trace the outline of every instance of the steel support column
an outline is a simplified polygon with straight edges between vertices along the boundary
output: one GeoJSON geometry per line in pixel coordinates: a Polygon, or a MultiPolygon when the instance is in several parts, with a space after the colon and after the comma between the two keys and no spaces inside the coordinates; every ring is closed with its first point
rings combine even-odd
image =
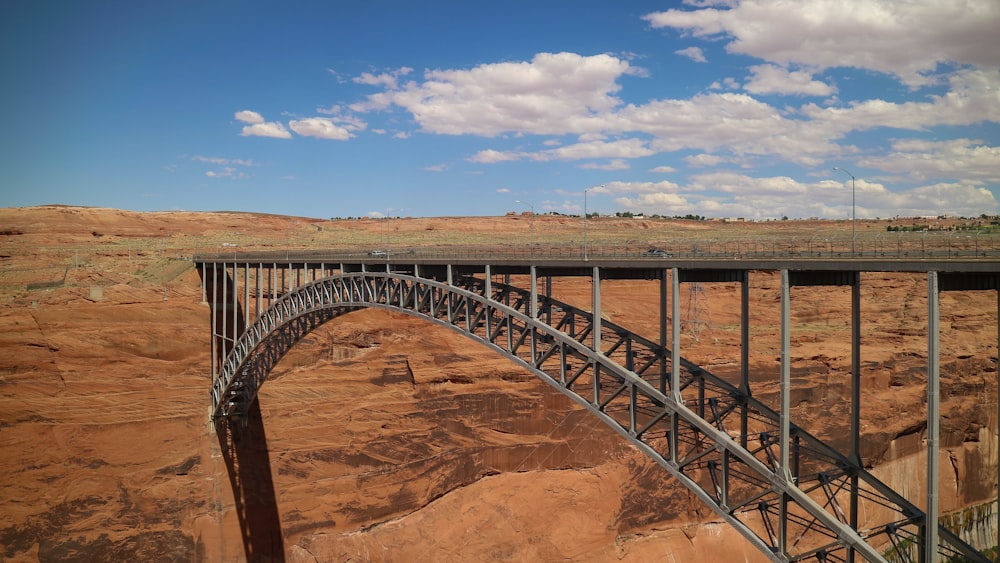
{"type": "Polygon", "coordinates": [[[667,308],[668,304],[667,297],[667,283],[666,270],[661,270],[659,284],[659,345],[662,351],[662,355],[659,362],[659,386],[658,388],[661,393],[666,394],[667,364],[667,308]]]}
{"type": "MultiPolygon", "coordinates": [[[[740,383],[741,389],[749,396],[751,392],[749,378],[749,326],[750,322],[749,315],[749,272],[745,270],[741,274],[740,290],[741,294],[741,320],[740,383]]],[[[748,410],[745,406],[741,409],[740,424],[740,443],[742,447],[747,448],[748,430],[748,410]]]]}
{"type": "Polygon", "coordinates": [[[791,480],[789,459],[790,431],[790,293],[789,274],[788,270],[781,270],[780,320],[780,406],[779,410],[780,420],[780,469],[786,480],[791,480]]]}
{"type": "MultiPolygon", "coordinates": [[[[792,476],[790,472],[790,295],[789,272],[784,268],[781,272],[781,294],[780,298],[781,320],[781,343],[780,406],[779,410],[780,426],[780,455],[778,475],[788,481],[792,481],[792,476]]],[[[787,553],[788,498],[786,493],[782,493],[779,510],[778,548],[781,553],[787,553]]]]}
{"type": "Polygon", "coordinates": [[[681,357],[680,346],[680,289],[679,270],[675,266],[671,271],[672,285],[671,306],[672,318],[671,337],[672,341],[671,352],[671,379],[670,392],[675,401],[679,403],[684,403],[680,393],[680,363],[679,358],[681,357]]]}
{"type": "Polygon", "coordinates": [[[601,352],[602,339],[601,332],[601,291],[600,268],[596,266],[592,268],[592,311],[593,321],[592,325],[593,349],[597,352],[601,352]]]}
{"type": "Polygon", "coordinates": [[[937,561],[939,510],[938,491],[939,487],[939,409],[940,391],[939,368],[940,354],[938,273],[932,270],[928,275],[928,351],[927,386],[927,498],[924,553],[928,561],[937,561]]]}
{"type": "MultiPolygon", "coordinates": [[[[849,456],[858,466],[862,466],[860,451],[861,370],[860,342],[861,338],[860,289],[860,272],[854,272],[851,287],[852,298],[851,303],[851,390],[850,451],[849,456]]],[[[850,475],[850,488],[849,523],[852,529],[858,529],[859,490],[859,480],[857,475],[850,475]]],[[[855,559],[855,552],[852,546],[848,546],[847,553],[847,562],[852,563],[855,559]]]]}
{"type": "MultiPolygon", "coordinates": [[[[529,310],[532,320],[538,320],[538,294],[537,287],[538,283],[537,276],[537,267],[533,264],[529,267],[530,277],[530,299],[529,310]]],[[[530,350],[533,365],[537,361],[538,357],[537,338],[536,334],[532,334],[530,341],[530,350]]]]}
{"type": "Polygon", "coordinates": [[[212,384],[214,385],[219,372],[219,367],[218,356],[219,352],[218,347],[218,324],[217,320],[218,314],[217,290],[218,286],[218,265],[213,263],[212,272],[212,300],[210,305],[211,321],[211,335],[212,379],[212,384]]]}

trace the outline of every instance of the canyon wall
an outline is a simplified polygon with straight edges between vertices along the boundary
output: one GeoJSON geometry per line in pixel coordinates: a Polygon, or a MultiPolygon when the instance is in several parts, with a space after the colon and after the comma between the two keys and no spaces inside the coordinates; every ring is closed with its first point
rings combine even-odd
{"type": "MultiPolygon", "coordinates": [[[[369,310],[346,314],[311,334],[285,357],[262,389],[256,410],[230,450],[209,420],[209,316],[197,275],[179,255],[189,254],[201,232],[273,224],[276,241],[289,229],[275,218],[143,215],[54,209],[48,223],[6,211],[0,217],[21,234],[4,235],[0,279],[0,557],[10,561],[93,560],[212,561],[441,560],[705,561],[768,560],[655,465],[567,398],[508,361],[448,330],[403,314],[369,310]],[[139,244],[123,237],[160,234],[139,244]]],[[[926,290],[921,276],[867,273],[863,279],[863,456],[875,474],[922,506],[925,457],[926,290]]],[[[961,513],[997,496],[997,309],[995,292],[942,293],[942,510],[961,513]]],[[[796,288],[793,292],[794,422],[840,447],[846,446],[849,367],[849,297],[846,291],[796,288]]],[[[705,284],[697,290],[684,285],[682,354],[721,376],[737,377],[739,292],[732,284],[705,284]]],[[[777,275],[762,273],[751,276],[751,366],[755,395],[772,404],[777,401],[778,347],[777,275]]],[[[601,289],[606,317],[643,334],[657,335],[658,316],[645,296],[657,296],[656,283],[608,281],[601,289]]],[[[585,307],[589,301],[589,280],[556,280],[554,297],[585,307]]],[[[969,528],[986,537],[997,512],[969,528]]]]}

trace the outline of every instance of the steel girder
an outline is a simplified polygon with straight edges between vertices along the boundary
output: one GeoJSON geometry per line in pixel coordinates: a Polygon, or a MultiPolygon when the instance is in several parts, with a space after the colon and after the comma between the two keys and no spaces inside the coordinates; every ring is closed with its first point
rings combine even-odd
{"type": "MultiPolygon", "coordinates": [[[[921,549],[925,518],[922,511],[846,457],[793,424],[790,433],[790,467],[783,467],[778,453],[780,416],[747,392],[678,357],[682,375],[678,389],[670,389],[669,367],[675,360],[667,348],[606,320],[599,322],[601,350],[588,346],[595,326],[590,312],[542,296],[532,316],[530,291],[464,275],[451,284],[389,272],[357,272],[324,278],[292,289],[264,311],[246,328],[224,360],[212,388],[213,418],[237,419],[252,403],[271,368],[301,337],[339,314],[365,307],[387,308],[415,315],[461,332],[517,362],[597,416],[669,472],[718,515],[774,561],[854,561],[858,556],[870,561],[931,561],[921,549]],[[851,514],[863,515],[852,527],[851,514]]],[[[946,557],[959,554],[975,561],[987,560],[943,527],[938,553],[946,557]]]]}

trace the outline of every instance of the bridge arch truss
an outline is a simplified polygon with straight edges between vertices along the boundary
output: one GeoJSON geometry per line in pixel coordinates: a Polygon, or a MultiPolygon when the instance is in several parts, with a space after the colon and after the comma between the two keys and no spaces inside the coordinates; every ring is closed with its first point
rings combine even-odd
{"type": "MultiPolygon", "coordinates": [[[[205,300],[211,305],[213,373],[211,390],[213,419],[233,423],[246,413],[276,362],[301,338],[333,318],[363,308],[381,308],[413,315],[457,331],[519,364],[595,415],[666,470],[664,477],[672,476],[773,561],[928,561],[960,555],[977,562],[987,560],[929,515],[865,470],[859,454],[859,270],[794,270],[781,267],[782,371],[780,410],[774,411],[751,394],[748,369],[748,269],[579,264],[543,265],[340,263],[311,260],[273,262],[214,259],[199,261],[205,300]],[[846,285],[852,287],[853,387],[850,452],[838,452],[790,421],[789,316],[791,287],[802,285],[846,285]],[[731,383],[673,353],[680,349],[680,286],[683,282],[739,282],[742,294],[742,374],[740,383],[731,383]],[[611,277],[659,280],[660,335],[655,341],[601,318],[600,281],[611,277]],[[551,298],[551,278],[560,275],[591,276],[593,292],[590,311],[551,298]],[[511,275],[527,281],[528,288],[512,285],[511,275]],[[667,341],[668,315],[671,320],[672,343],[667,341]]],[[[928,272],[929,312],[936,319],[937,291],[950,289],[997,289],[996,272],[957,275],[928,272]]],[[[929,356],[936,353],[936,332],[928,338],[929,356]]]]}

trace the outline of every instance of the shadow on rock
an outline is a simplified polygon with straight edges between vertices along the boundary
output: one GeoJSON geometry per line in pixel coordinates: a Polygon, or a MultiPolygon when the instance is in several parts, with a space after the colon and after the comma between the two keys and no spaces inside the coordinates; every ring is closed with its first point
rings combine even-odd
{"type": "Polygon", "coordinates": [[[254,400],[244,420],[220,419],[216,421],[216,430],[222,453],[226,463],[242,535],[247,562],[285,562],[281,527],[271,470],[266,436],[258,402],[254,400]]]}

